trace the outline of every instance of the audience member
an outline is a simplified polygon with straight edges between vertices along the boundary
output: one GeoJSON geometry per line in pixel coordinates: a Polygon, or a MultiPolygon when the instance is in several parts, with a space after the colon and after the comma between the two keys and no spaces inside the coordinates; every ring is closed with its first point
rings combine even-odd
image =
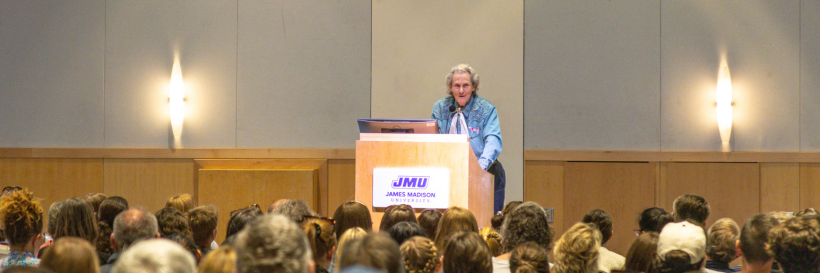
{"type": "Polygon", "coordinates": [[[196,206],[193,199],[191,195],[186,193],[186,194],[178,195],[171,198],[166,202],[166,207],[171,207],[175,208],[183,213],[187,213],[188,211],[196,206]]]}
{"type": "Polygon", "coordinates": [[[608,213],[600,209],[594,209],[585,215],[582,220],[583,223],[592,224],[592,226],[598,229],[602,236],[601,245],[599,249],[598,266],[598,270],[604,272],[608,273],[612,270],[621,270],[624,268],[625,260],[624,256],[608,250],[604,245],[612,237],[612,219],[608,213]]]}
{"type": "Polygon", "coordinates": [[[395,224],[401,222],[406,221],[418,223],[414,212],[412,207],[408,205],[403,204],[397,205],[386,208],[383,216],[380,223],[379,231],[386,232],[395,224]]]}
{"type": "Polygon", "coordinates": [[[53,244],[53,235],[57,228],[57,221],[58,215],[64,203],[64,201],[53,202],[49,208],[48,213],[48,217],[47,230],[45,236],[44,244],[40,246],[36,254],[38,258],[41,258],[45,250],[53,244]]]}
{"type": "Polygon", "coordinates": [[[298,227],[295,222],[280,214],[268,214],[256,218],[246,225],[244,229],[238,233],[235,243],[238,258],[237,265],[239,273],[264,272],[295,273],[302,273],[307,272],[313,267],[312,254],[303,230],[298,227]]]}
{"type": "Polygon", "coordinates": [[[434,240],[438,249],[443,251],[445,242],[449,235],[457,231],[462,229],[478,233],[477,222],[473,214],[467,209],[459,207],[451,207],[443,213],[437,229],[437,234],[434,240]]]}
{"type": "Polygon", "coordinates": [[[198,273],[233,273],[237,272],[237,268],[236,264],[237,260],[237,254],[235,248],[229,245],[223,245],[211,252],[203,258],[198,267],[198,273]]]}
{"type": "Polygon", "coordinates": [[[493,273],[493,268],[490,251],[486,244],[476,232],[465,230],[458,230],[449,235],[444,245],[442,252],[442,268],[444,273],[493,273]]]}
{"type": "Polygon", "coordinates": [[[505,216],[509,215],[517,206],[523,203],[522,201],[511,201],[506,204],[502,210],[491,218],[491,222],[492,228],[496,230],[496,231],[500,231],[504,220],[505,216]]]}
{"type": "Polygon", "coordinates": [[[360,239],[347,242],[341,250],[343,254],[337,261],[341,270],[345,269],[352,266],[363,266],[377,269],[387,273],[400,273],[404,272],[404,268],[401,254],[399,247],[393,239],[382,233],[369,233],[360,239]]]}
{"type": "Polygon", "coordinates": [[[346,230],[353,227],[359,227],[367,231],[371,230],[373,224],[369,209],[365,205],[358,201],[347,201],[338,207],[334,213],[333,218],[336,222],[335,229],[335,235],[339,240],[346,230]]]}
{"type": "Polygon", "coordinates": [[[184,213],[173,207],[164,207],[156,212],[155,215],[157,221],[159,232],[162,237],[166,237],[175,234],[181,234],[189,237],[193,237],[188,218],[184,213]]]}
{"type": "Polygon", "coordinates": [[[131,208],[121,213],[115,218],[114,223],[112,237],[112,245],[115,251],[101,268],[101,272],[110,272],[115,263],[120,257],[123,251],[127,249],[132,245],[142,240],[159,237],[157,224],[157,220],[154,215],[139,208],[131,208]]]}
{"type": "Polygon", "coordinates": [[[98,224],[91,205],[83,198],[74,197],[66,200],[61,208],[56,221],[56,229],[53,235],[54,240],[58,239],[65,236],[77,237],[85,240],[91,243],[95,242],[98,232],[98,224]]]}
{"type": "Polygon", "coordinates": [[[730,268],[729,263],[737,257],[736,244],[740,231],[735,221],[729,218],[721,218],[714,223],[708,230],[707,234],[706,249],[706,263],[705,268],[716,271],[730,273],[735,272],[730,268]]]}
{"type": "Polygon", "coordinates": [[[697,224],[685,221],[666,224],[659,235],[657,251],[658,259],[656,266],[657,271],[663,273],[704,272],[703,267],[705,258],[706,238],[703,229],[697,224]]]}
{"type": "Polygon", "coordinates": [[[772,228],[767,235],[767,239],[768,253],[777,261],[784,273],[799,273],[816,272],[820,271],[820,216],[813,214],[807,214],[801,216],[792,218],[787,220],[781,224],[772,228]]]}
{"type": "Polygon", "coordinates": [[[113,231],[113,225],[115,217],[120,213],[128,208],[128,204],[126,200],[119,196],[113,196],[105,199],[100,203],[98,214],[97,212],[99,227],[99,233],[96,239],[95,244],[96,251],[100,254],[100,258],[104,263],[115,251],[111,244],[111,235],[113,231]]]}
{"type": "Polygon", "coordinates": [[[436,273],[441,272],[441,266],[439,257],[439,253],[433,242],[429,238],[422,236],[415,236],[404,241],[400,246],[400,250],[403,258],[405,269],[407,273],[436,273]]]}
{"type": "Polygon", "coordinates": [[[331,263],[332,272],[340,272],[339,264],[338,262],[344,254],[341,250],[350,242],[358,240],[362,238],[369,233],[363,229],[359,227],[352,227],[347,230],[340,238],[337,245],[337,249],[335,254],[331,263]]]}
{"type": "Polygon", "coordinates": [[[211,245],[216,235],[217,230],[218,212],[214,206],[210,205],[203,205],[192,209],[187,212],[188,223],[191,228],[193,238],[202,255],[206,255],[211,249],[211,245]]]}
{"type": "Polygon", "coordinates": [[[423,229],[415,222],[410,222],[404,221],[396,224],[388,230],[388,233],[392,239],[393,239],[400,245],[406,240],[412,237],[417,236],[427,236],[423,229]]]}
{"type": "Polygon", "coordinates": [[[673,203],[673,215],[676,222],[687,220],[696,224],[697,224],[703,228],[710,213],[710,207],[708,202],[701,196],[692,194],[683,194],[675,199],[673,203]]]}
{"type": "Polygon", "coordinates": [[[112,272],[117,273],[171,272],[178,273],[191,273],[196,272],[196,265],[193,257],[191,257],[190,253],[178,244],[165,239],[149,239],[137,243],[127,249],[116,263],[112,272]]]}
{"type": "Polygon", "coordinates": [[[318,216],[318,215],[310,209],[307,203],[301,200],[280,200],[273,203],[269,209],[269,213],[281,214],[287,217],[297,224],[297,225],[301,225],[305,217],[318,216]]]}
{"type": "Polygon", "coordinates": [[[528,242],[521,244],[512,251],[510,258],[510,271],[513,273],[549,273],[550,265],[548,259],[547,250],[540,246],[532,242],[528,242]]]}
{"type": "Polygon", "coordinates": [[[90,193],[83,196],[86,200],[92,207],[95,214],[98,214],[100,205],[107,197],[105,194],[101,193],[90,193]]]}
{"type": "Polygon", "coordinates": [[[35,257],[35,251],[40,246],[35,244],[41,236],[40,233],[43,228],[43,209],[38,201],[34,199],[34,195],[31,191],[25,190],[16,190],[0,198],[0,220],[2,220],[3,232],[4,236],[8,242],[10,251],[7,256],[0,260],[0,270],[14,265],[33,266],[37,266],[41,261],[35,257]]]}
{"type": "Polygon", "coordinates": [[[315,263],[315,273],[324,273],[328,272],[335,250],[337,242],[334,232],[334,222],[328,218],[308,217],[303,221],[302,228],[308,240],[311,252],[313,253],[313,259],[315,263]]]}
{"type": "Polygon", "coordinates": [[[259,216],[263,214],[258,206],[254,207],[252,206],[231,212],[229,221],[227,226],[226,235],[226,241],[228,242],[233,239],[235,234],[242,230],[247,223],[259,216]]]}
{"type": "Polygon", "coordinates": [[[655,269],[655,264],[658,242],[658,232],[649,231],[641,234],[636,238],[630,247],[625,258],[625,263],[624,270],[628,272],[636,272],[653,273],[657,272],[655,269]]]}
{"type": "Polygon", "coordinates": [[[93,246],[88,241],[74,237],[61,237],[54,242],[54,244],[43,256],[40,266],[48,269],[56,273],[71,273],[75,272],[94,273],[99,273],[100,271],[98,256],[93,246]]]}
{"type": "Polygon", "coordinates": [[[199,264],[202,259],[202,255],[200,250],[191,238],[182,234],[176,233],[172,234],[162,237],[177,243],[190,253],[195,259],[196,264],[199,264]]]}
{"type": "Polygon", "coordinates": [[[635,232],[639,235],[645,232],[654,232],[659,233],[665,225],[669,223],[674,222],[674,217],[663,209],[657,207],[653,207],[644,210],[641,214],[638,221],[639,229],[635,232]]]}
{"type": "Polygon", "coordinates": [[[436,237],[436,231],[439,223],[442,216],[441,212],[435,209],[426,209],[418,216],[417,220],[420,227],[421,226],[428,238],[433,239],[436,237]]]}
{"type": "Polygon", "coordinates": [[[492,256],[495,257],[500,255],[504,253],[504,248],[501,243],[501,235],[494,230],[493,228],[489,227],[484,227],[479,230],[479,234],[488,246],[490,250],[492,256]]]}
{"type": "Polygon", "coordinates": [[[540,205],[534,202],[526,202],[519,205],[512,211],[506,215],[501,230],[502,240],[502,244],[508,253],[503,254],[492,259],[493,263],[493,271],[496,273],[505,273],[510,272],[509,263],[510,252],[520,244],[527,242],[532,242],[548,250],[552,241],[553,231],[550,226],[545,212],[540,205]]]}
{"type": "Polygon", "coordinates": [[[747,273],[770,273],[772,270],[773,259],[766,251],[767,234],[771,229],[779,224],[775,218],[766,214],[758,214],[751,217],[746,221],[741,229],[737,245],[737,251],[741,258],[742,267],[740,272],[747,273]]]}
{"type": "Polygon", "coordinates": [[[587,224],[581,223],[576,223],[563,234],[556,242],[553,250],[554,264],[550,272],[565,273],[571,272],[576,273],[594,273],[598,272],[599,247],[602,239],[601,233],[596,229],[587,224]]]}

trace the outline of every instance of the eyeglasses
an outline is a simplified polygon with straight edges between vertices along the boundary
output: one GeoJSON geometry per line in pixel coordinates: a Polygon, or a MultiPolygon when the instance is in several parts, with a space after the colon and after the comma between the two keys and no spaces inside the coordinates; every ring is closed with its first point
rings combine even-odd
{"type": "Polygon", "coordinates": [[[249,209],[253,209],[257,210],[261,212],[261,209],[259,205],[257,204],[253,204],[251,205],[247,206],[249,207],[241,208],[237,209],[230,212],[230,217],[234,217],[234,215],[243,210],[249,209]]]}

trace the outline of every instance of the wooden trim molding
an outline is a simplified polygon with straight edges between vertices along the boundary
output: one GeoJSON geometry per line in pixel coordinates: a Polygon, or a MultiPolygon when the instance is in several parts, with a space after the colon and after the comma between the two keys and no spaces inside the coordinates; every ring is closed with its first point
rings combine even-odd
{"type": "Polygon", "coordinates": [[[136,148],[0,148],[0,158],[101,158],[105,159],[122,158],[160,159],[229,159],[240,158],[244,159],[267,158],[311,159],[315,158],[330,159],[355,159],[355,149],[349,149],[171,149],[149,148],[144,149],[136,148]]]}
{"type": "Polygon", "coordinates": [[[529,161],[587,161],[638,162],[760,162],[789,163],[803,163],[820,162],[820,152],[729,152],[667,151],[663,152],[657,151],[562,151],[540,150],[526,150],[524,153],[524,160],[529,161]]]}

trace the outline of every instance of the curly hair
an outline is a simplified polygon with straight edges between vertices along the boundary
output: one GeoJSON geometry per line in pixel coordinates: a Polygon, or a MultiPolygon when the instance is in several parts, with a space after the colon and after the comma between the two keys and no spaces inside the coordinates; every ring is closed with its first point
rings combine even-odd
{"type": "Polygon", "coordinates": [[[794,217],[775,227],[770,230],[767,237],[767,251],[782,267],[784,272],[790,273],[795,272],[816,272],[820,265],[820,218],[814,214],[809,214],[798,217],[794,217]]]}
{"type": "Polygon", "coordinates": [[[504,249],[501,243],[502,241],[501,235],[493,229],[489,227],[485,227],[480,229],[478,233],[487,244],[490,250],[493,257],[498,256],[502,254],[504,249]]]}
{"type": "Polygon", "coordinates": [[[510,201],[505,205],[503,209],[491,218],[491,222],[492,228],[496,230],[500,230],[504,220],[505,216],[512,212],[518,206],[524,202],[522,201],[510,201]]]}
{"type": "Polygon", "coordinates": [[[14,246],[26,244],[43,229],[43,209],[38,201],[34,199],[34,193],[26,189],[14,191],[9,195],[3,196],[0,200],[0,217],[4,227],[3,232],[10,245],[14,246]]]}
{"type": "Polygon", "coordinates": [[[726,263],[729,263],[737,257],[736,244],[740,231],[736,222],[729,218],[721,218],[714,223],[708,230],[706,245],[706,254],[710,259],[726,263]]]}
{"type": "Polygon", "coordinates": [[[457,231],[462,229],[474,232],[478,232],[477,222],[473,214],[467,209],[459,207],[450,207],[443,215],[439,223],[436,236],[434,240],[437,248],[443,251],[445,242],[449,235],[457,231]]]}
{"type": "Polygon", "coordinates": [[[113,222],[118,214],[128,209],[128,204],[126,200],[119,196],[113,196],[105,199],[100,204],[98,213],[97,214],[99,222],[99,234],[95,242],[95,246],[98,252],[110,254],[114,253],[113,245],[112,247],[110,238],[113,231],[113,222]]]}
{"type": "Polygon", "coordinates": [[[166,207],[157,211],[155,214],[157,221],[159,231],[162,237],[166,237],[172,234],[181,234],[192,238],[192,232],[186,215],[174,207],[166,207]]]}
{"type": "Polygon", "coordinates": [[[593,273],[597,272],[600,244],[602,236],[598,230],[587,224],[580,223],[576,223],[559,238],[553,250],[554,263],[553,270],[558,273],[571,272],[580,272],[593,273]]]}
{"type": "Polygon", "coordinates": [[[442,262],[442,268],[444,273],[489,273],[493,272],[492,259],[489,248],[479,235],[475,232],[464,230],[460,230],[453,233],[448,237],[442,252],[443,257],[442,262]]]}
{"type": "Polygon", "coordinates": [[[514,249],[511,253],[509,261],[510,269],[510,273],[549,273],[549,263],[546,249],[532,242],[525,242],[514,249]]]}
{"type": "Polygon", "coordinates": [[[399,247],[403,257],[405,268],[407,273],[435,273],[435,269],[440,263],[438,250],[429,238],[421,236],[415,236],[404,241],[404,243],[399,247]]]}
{"type": "Polygon", "coordinates": [[[520,244],[529,241],[537,244],[546,249],[550,249],[550,245],[553,237],[553,231],[548,222],[547,216],[541,206],[534,202],[525,202],[520,205],[508,215],[505,218],[502,228],[502,242],[506,250],[510,251],[520,244]]]}
{"type": "Polygon", "coordinates": [[[480,79],[478,73],[468,64],[459,64],[451,68],[445,79],[447,86],[446,94],[451,95],[450,87],[453,81],[453,75],[457,73],[466,73],[470,74],[471,82],[475,89],[472,94],[477,94],[479,87],[480,79]]]}

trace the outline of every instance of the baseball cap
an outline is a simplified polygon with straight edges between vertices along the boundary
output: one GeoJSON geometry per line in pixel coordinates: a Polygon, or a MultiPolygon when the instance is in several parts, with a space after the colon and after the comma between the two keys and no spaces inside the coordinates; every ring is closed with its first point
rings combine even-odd
{"type": "Polygon", "coordinates": [[[685,221],[670,223],[664,226],[659,236],[657,252],[660,259],[665,260],[666,254],[674,250],[681,250],[689,255],[691,264],[695,264],[699,262],[704,258],[706,241],[705,234],[701,227],[692,223],[685,221]]]}

